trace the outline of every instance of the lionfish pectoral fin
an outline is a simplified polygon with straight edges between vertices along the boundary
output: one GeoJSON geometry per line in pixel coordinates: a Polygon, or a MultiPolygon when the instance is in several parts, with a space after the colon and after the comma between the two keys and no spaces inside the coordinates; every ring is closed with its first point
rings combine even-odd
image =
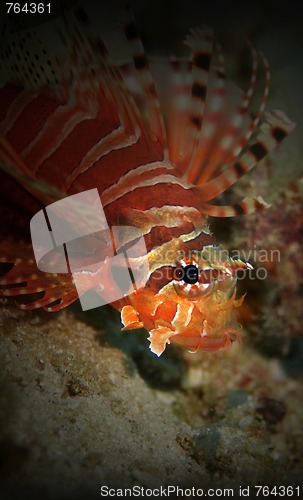
{"type": "Polygon", "coordinates": [[[263,209],[267,209],[271,206],[260,196],[257,197],[245,198],[241,201],[232,205],[226,206],[222,206],[207,204],[203,204],[202,212],[210,216],[215,217],[231,217],[248,214],[254,213],[263,209]]]}
{"type": "MultiPolygon", "coordinates": [[[[125,10],[125,26],[124,33],[126,41],[131,53],[133,62],[133,68],[128,76],[132,76],[137,85],[127,87],[140,111],[141,116],[143,119],[143,128],[146,129],[147,135],[155,149],[157,142],[162,152],[165,149],[167,140],[166,135],[166,131],[163,118],[160,110],[160,106],[156,89],[147,58],[133,18],[132,13],[127,4],[125,10]]],[[[132,81],[128,77],[128,82],[132,81]]]]}
{"type": "Polygon", "coordinates": [[[211,62],[211,57],[213,45],[213,31],[204,26],[191,30],[186,39],[185,44],[190,47],[191,51],[192,71],[191,69],[192,77],[191,94],[189,108],[189,116],[186,141],[190,147],[191,153],[190,161],[185,176],[187,177],[193,166],[198,149],[199,143],[201,136],[202,126],[203,120],[205,116],[206,98],[211,62]]]}
{"type": "Polygon", "coordinates": [[[272,111],[266,115],[266,122],[261,125],[260,130],[254,143],[250,145],[247,151],[235,161],[219,175],[208,182],[200,185],[199,190],[201,198],[205,201],[211,200],[224,192],[243,176],[254,168],[269,153],[282,142],[282,141],[293,129],[295,125],[289,120],[285,114],[280,111],[272,111]]]}
{"type": "Polygon", "coordinates": [[[63,274],[49,273],[43,272],[37,269],[32,248],[24,245],[22,258],[16,256],[17,249],[12,242],[7,241],[0,244],[0,297],[18,297],[17,306],[22,309],[33,309],[42,308],[50,312],[58,311],[69,305],[78,299],[78,294],[74,284],[70,273],[63,274]]]}
{"type": "Polygon", "coordinates": [[[121,330],[123,331],[126,330],[130,330],[137,329],[143,327],[143,323],[139,321],[138,314],[134,307],[130,305],[127,305],[122,308],[121,313],[121,320],[124,326],[121,330]]]}
{"type": "MultiPolygon", "coordinates": [[[[187,110],[186,121],[188,133],[186,139],[187,162],[182,160],[184,155],[181,150],[180,143],[170,149],[186,180],[199,189],[199,197],[205,203],[223,193],[243,176],[250,171],[292,131],[294,125],[282,111],[274,110],[265,114],[265,122],[261,126],[255,138],[250,141],[262,118],[269,92],[270,74],[268,63],[261,53],[261,57],[265,70],[265,83],[262,100],[255,117],[249,111],[249,104],[255,89],[257,70],[257,53],[248,41],[252,57],[252,71],[250,83],[247,92],[243,95],[239,89],[231,87],[225,79],[224,66],[219,48],[217,50],[221,63],[219,71],[212,67],[210,62],[212,54],[212,34],[206,30],[195,30],[187,43],[192,49],[192,67],[188,74],[191,84],[191,93],[187,92],[187,110]],[[236,105],[230,109],[229,101],[233,101],[233,92],[236,105]],[[207,107],[205,105],[207,94],[207,107]]],[[[174,105],[178,110],[178,99],[174,105]]],[[[179,137],[177,131],[174,138],[179,137]]]]}
{"type": "Polygon", "coordinates": [[[252,60],[251,79],[247,90],[244,95],[236,86],[232,88],[228,83],[225,76],[223,55],[218,54],[222,61],[221,67],[217,73],[214,86],[208,96],[208,112],[205,118],[205,124],[202,130],[199,154],[197,154],[188,179],[196,185],[201,185],[214,178],[236,159],[248,142],[259,123],[264,111],[268,96],[270,81],[270,72],[268,64],[262,53],[261,56],[265,70],[265,85],[262,100],[254,120],[249,111],[249,105],[256,86],[258,61],[258,54],[248,40],[245,40],[250,50],[252,60]],[[231,92],[237,103],[233,110],[229,108],[228,103],[231,92]]]}

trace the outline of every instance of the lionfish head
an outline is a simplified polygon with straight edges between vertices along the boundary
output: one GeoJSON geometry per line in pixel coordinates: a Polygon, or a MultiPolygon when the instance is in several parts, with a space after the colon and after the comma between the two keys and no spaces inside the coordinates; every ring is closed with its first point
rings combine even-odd
{"type": "Polygon", "coordinates": [[[209,245],[203,247],[202,251],[192,251],[179,255],[175,266],[165,266],[157,270],[151,277],[148,284],[130,297],[131,305],[124,306],[122,310],[122,321],[126,330],[144,327],[149,331],[150,350],[159,356],[163,353],[167,344],[175,343],[194,353],[198,350],[213,351],[224,349],[228,347],[239,337],[240,327],[237,322],[236,310],[242,303],[244,296],[236,300],[236,292],[237,272],[241,270],[250,269],[250,264],[230,258],[227,252],[217,246],[209,245]]]}

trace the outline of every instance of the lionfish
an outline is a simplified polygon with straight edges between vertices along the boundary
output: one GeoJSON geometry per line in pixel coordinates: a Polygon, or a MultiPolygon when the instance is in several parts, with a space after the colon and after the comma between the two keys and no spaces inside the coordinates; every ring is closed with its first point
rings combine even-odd
{"type": "MultiPolygon", "coordinates": [[[[246,93],[226,78],[222,51],[211,30],[203,26],[190,30],[185,42],[191,55],[158,60],[157,67],[147,58],[130,11],[126,8],[125,39],[133,57],[127,62],[115,63],[99,34],[95,33],[85,10],[79,6],[62,14],[61,25],[56,28],[64,51],[47,48],[32,30],[10,32],[5,25],[2,35],[0,106],[1,219],[10,225],[10,234],[0,243],[0,261],[4,263],[0,284],[1,296],[23,296],[22,309],[42,308],[47,311],[59,311],[79,298],[72,273],[47,273],[37,268],[31,245],[26,244],[29,234],[29,218],[48,204],[83,191],[97,188],[109,227],[125,225],[139,229],[145,240],[149,269],[147,284],[111,304],[120,311],[124,331],[143,327],[148,330],[151,351],[160,356],[170,342],[192,351],[215,351],[229,347],[241,335],[235,312],[244,298],[236,298],[237,271],[251,265],[231,258],[216,245],[208,224],[208,217],[231,217],[249,213],[267,207],[262,198],[247,198],[228,207],[211,203],[248,172],[279,144],[294,126],[281,111],[264,112],[269,89],[270,71],[265,58],[261,54],[265,76],[264,92],[257,113],[251,114],[249,105],[255,89],[259,56],[249,43],[253,71],[246,93]],[[18,216],[13,218],[12,203],[18,216]]],[[[112,285],[113,275],[100,275],[97,270],[94,276],[95,293],[112,285]]],[[[84,293],[89,287],[85,270],[78,275],[84,293]]],[[[127,245],[134,243],[130,234],[127,245]]]]}

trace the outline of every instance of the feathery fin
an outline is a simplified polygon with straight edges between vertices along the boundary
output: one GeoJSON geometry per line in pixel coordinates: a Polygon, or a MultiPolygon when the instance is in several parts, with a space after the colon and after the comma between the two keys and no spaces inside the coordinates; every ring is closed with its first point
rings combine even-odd
{"type": "Polygon", "coordinates": [[[216,217],[231,217],[253,213],[265,209],[267,209],[271,206],[265,202],[261,196],[251,198],[247,197],[243,199],[243,200],[239,202],[229,206],[220,206],[205,204],[202,207],[202,212],[209,216],[216,217]]]}
{"type": "Polygon", "coordinates": [[[248,151],[220,175],[214,179],[200,186],[199,187],[199,192],[203,201],[208,201],[214,198],[224,192],[240,178],[252,169],[288,135],[294,127],[294,124],[287,118],[285,114],[280,111],[273,111],[266,115],[267,121],[261,127],[255,142],[249,147],[248,151]]]}

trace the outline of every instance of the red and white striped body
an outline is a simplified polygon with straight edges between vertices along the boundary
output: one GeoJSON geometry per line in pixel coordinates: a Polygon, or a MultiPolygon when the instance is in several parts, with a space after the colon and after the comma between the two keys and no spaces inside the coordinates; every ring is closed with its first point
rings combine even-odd
{"type": "MultiPolygon", "coordinates": [[[[61,74],[58,68],[58,56],[47,59],[40,74],[22,68],[22,78],[10,73],[10,66],[6,60],[7,77],[0,90],[0,164],[4,170],[2,186],[11,186],[12,197],[19,197],[21,183],[24,206],[32,216],[39,205],[33,197],[44,206],[61,198],[97,187],[109,226],[135,226],[144,236],[148,254],[149,276],[146,286],[112,304],[120,310],[125,330],[144,326],[150,333],[151,350],[160,356],[167,343],[174,342],[192,351],[199,349],[213,351],[227,347],[240,335],[234,310],[243,302],[235,299],[236,270],[247,266],[221,255],[208,229],[207,215],[233,216],[266,206],[262,200],[246,200],[230,207],[220,207],[206,203],[223,192],[261,159],[294,127],[280,111],[269,114],[254,143],[241,155],[243,149],[262,116],[268,90],[269,76],[268,67],[264,98],[254,121],[250,118],[247,109],[255,81],[256,55],[253,50],[253,77],[245,97],[239,92],[234,100],[222,69],[210,68],[213,37],[209,29],[193,29],[186,42],[192,51],[191,62],[174,60],[165,64],[170,76],[162,93],[168,97],[167,106],[158,100],[155,84],[134,25],[129,19],[124,33],[133,52],[133,63],[119,67],[112,64],[101,39],[90,35],[88,19],[83,11],[77,10],[65,18],[65,31],[60,33],[69,55],[61,74]],[[189,270],[194,273],[198,270],[196,282],[186,274],[189,270]],[[66,77],[66,63],[70,71],[66,77]]],[[[20,305],[25,309],[43,307],[49,311],[60,310],[78,298],[71,274],[50,274],[37,271],[31,249],[21,252],[16,243],[6,241],[0,246],[1,260],[15,265],[0,280],[3,295],[44,294],[29,303],[20,305]]],[[[131,231],[123,245],[132,243],[131,231]]],[[[222,57],[219,49],[219,60],[222,67],[222,57]]],[[[99,278],[97,271],[95,278],[95,286],[99,278]]]]}

